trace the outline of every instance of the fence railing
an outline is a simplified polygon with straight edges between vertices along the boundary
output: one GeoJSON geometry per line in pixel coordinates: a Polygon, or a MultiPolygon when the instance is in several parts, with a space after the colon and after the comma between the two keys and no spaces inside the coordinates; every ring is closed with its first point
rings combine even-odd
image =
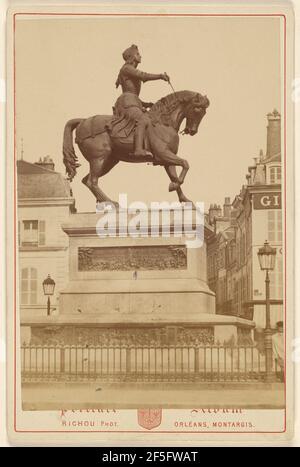
{"type": "Polygon", "coordinates": [[[205,381],[209,382],[222,381],[222,382],[263,381],[265,374],[265,358],[255,346],[194,345],[190,346],[157,346],[153,345],[137,346],[118,345],[100,346],[48,346],[22,345],[21,350],[21,368],[23,381],[87,381],[92,380],[115,381],[166,381],[172,382],[205,381]]]}

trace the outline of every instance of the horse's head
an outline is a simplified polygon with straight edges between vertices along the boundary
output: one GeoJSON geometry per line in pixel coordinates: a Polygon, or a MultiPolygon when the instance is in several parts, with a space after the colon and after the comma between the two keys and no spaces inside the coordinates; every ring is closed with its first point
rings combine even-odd
{"type": "Polygon", "coordinates": [[[198,128],[201,121],[206,112],[206,110],[209,105],[209,99],[205,96],[200,95],[202,94],[197,93],[187,104],[185,112],[186,124],[185,128],[183,131],[184,134],[188,134],[192,136],[198,132],[198,128]]]}
{"type": "Polygon", "coordinates": [[[206,112],[206,109],[209,105],[209,101],[207,97],[195,92],[184,90],[186,91],[179,91],[162,98],[155,104],[153,106],[149,112],[150,117],[154,123],[159,123],[163,125],[172,126],[178,132],[183,120],[186,119],[186,126],[182,133],[187,134],[194,135],[197,133],[199,125],[206,112]]]}

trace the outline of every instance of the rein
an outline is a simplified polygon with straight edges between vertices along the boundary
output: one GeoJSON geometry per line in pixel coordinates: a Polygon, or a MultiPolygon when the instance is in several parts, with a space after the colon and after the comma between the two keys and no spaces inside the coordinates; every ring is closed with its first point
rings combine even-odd
{"type": "MultiPolygon", "coordinates": [[[[167,81],[170,86],[172,90],[176,100],[177,100],[178,103],[181,103],[177,96],[174,88],[170,80],[170,79],[169,77],[168,81],[167,81]]],[[[182,130],[178,133],[181,135],[185,135],[186,133],[185,129],[182,130]]]]}
{"type": "Polygon", "coordinates": [[[167,98],[163,98],[159,100],[149,112],[151,117],[154,117],[154,122],[158,117],[158,120],[164,123],[162,120],[166,117],[168,118],[169,116],[174,110],[177,106],[182,104],[182,102],[178,97],[173,87],[169,81],[167,81],[171,87],[173,92],[168,96],[165,97],[169,97],[173,96],[173,100],[174,99],[172,103],[167,103],[163,101],[167,98]],[[159,104],[159,106],[156,105],[159,104]]]}

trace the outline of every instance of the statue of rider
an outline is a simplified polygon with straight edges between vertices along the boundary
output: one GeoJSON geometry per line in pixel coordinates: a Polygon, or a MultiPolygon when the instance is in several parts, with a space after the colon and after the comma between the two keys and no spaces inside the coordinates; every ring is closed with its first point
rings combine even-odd
{"type": "Polygon", "coordinates": [[[169,77],[166,73],[158,74],[153,74],[147,73],[137,70],[137,66],[141,61],[141,57],[137,45],[133,45],[125,50],[122,55],[125,63],[120,70],[116,83],[116,88],[121,84],[122,94],[117,100],[115,106],[115,114],[118,116],[123,116],[131,121],[135,121],[136,125],[134,139],[134,156],[139,157],[145,156],[150,154],[143,147],[144,136],[147,126],[150,121],[147,115],[146,109],[152,107],[151,103],[142,102],[139,97],[141,89],[141,83],[146,81],[159,80],[169,81],[169,77]]]}

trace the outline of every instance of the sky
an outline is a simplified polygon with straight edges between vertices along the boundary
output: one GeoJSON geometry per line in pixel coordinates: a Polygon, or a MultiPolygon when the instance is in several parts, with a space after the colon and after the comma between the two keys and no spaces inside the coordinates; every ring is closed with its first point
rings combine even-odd
{"type": "MultiPolygon", "coordinates": [[[[116,78],[123,63],[122,52],[133,43],[138,45],[142,56],[141,70],[153,73],[167,72],[176,91],[185,89],[207,94],[211,103],[195,137],[187,135],[181,137],[178,155],[188,160],[190,168],[182,189],[192,201],[204,201],[206,210],[210,203],[223,204],[225,195],[234,198],[244,184],[248,166],[252,164],[260,149],[266,150],[266,114],[276,108],[280,111],[281,90],[280,63],[280,18],[234,17],[161,18],[113,18],[89,17],[71,19],[57,17],[39,19],[18,19],[16,26],[16,135],[18,158],[20,158],[23,138],[23,159],[35,163],[41,156],[50,155],[55,163],[55,170],[65,173],[62,157],[62,137],[65,123],[72,118],[111,113],[111,108],[120,93],[115,87],[116,78]]],[[[120,163],[99,182],[101,189],[110,197],[117,200],[119,193],[127,193],[129,201],[176,201],[176,192],[168,193],[169,180],[163,168],[150,165],[120,163]]],[[[76,145],[75,147],[81,166],[72,185],[78,211],[92,211],[96,208],[93,196],[81,181],[90,168],[76,145]]],[[[142,100],[154,102],[173,91],[165,81],[156,81],[143,84],[141,95],[142,100]]]]}

